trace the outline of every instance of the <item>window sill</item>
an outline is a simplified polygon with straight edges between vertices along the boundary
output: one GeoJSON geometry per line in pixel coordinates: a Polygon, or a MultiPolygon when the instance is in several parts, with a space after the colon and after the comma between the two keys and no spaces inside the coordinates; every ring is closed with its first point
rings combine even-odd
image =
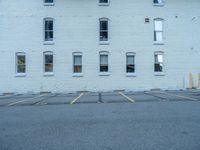
{"type": "Polygon", "coordinates": [[[165,76],[165,73],[163,72],[154,72],[154,75],[157,76],[165,76]]]}
{"type": "Polygon", "coordinates": [[[73,73],[73,77],[83,77],[84,74],[82,73],[73,73]]]}
{"type": "Polygon", "coordinates": [[[55,44],[54,41],[44,41],[43,44],[46,45],[54,45],[55,44]]]}
{"type": "Polygon", "coordinates": [[[153,6],[159,7],[163,7],[164,6],[163,2],[162,4],[155,4],[154,2],[153,6]]]}
{"type": "Polygon", "coordinates": [[[110,76],[110,73],[108,72],[101,72],[100,71],[99,76],[110,76]]]}
{"type": "Polygon", "coordinates": [[[98,3],[99,6],[109,6],[109,3],[98,3]]]}
{"type": "Polygon", "coordinates": [[[54,6],[56,4],[54,3],[44,3],[44,6],[54,6]]]}
{"type": "Polygon", "coordinates": [[[54,73],[53,72],[49,72],[47,73],[43,73],[43,76],[54,76],[54,73]]]}
{"type": "Polygon", "coordinates": [[[109,41],[99,41],[99,45],[109,45],[110,44],[109,41]]]}
{"type": "Polygon", "coordinates": [[[164,45],[164,42],[160,42],[154,41],[154,45],[164,45]]]}
{"type": "Polygon", "coordinates": [[[136,77],[138,75],[135,73],[126,73],[126,77],[136,77]]]}
{"type": "Polygon", "coordinates": [[[14,77],[26,77],[26,73],[18,73],[14,75],[16,76],[14,77]]]}

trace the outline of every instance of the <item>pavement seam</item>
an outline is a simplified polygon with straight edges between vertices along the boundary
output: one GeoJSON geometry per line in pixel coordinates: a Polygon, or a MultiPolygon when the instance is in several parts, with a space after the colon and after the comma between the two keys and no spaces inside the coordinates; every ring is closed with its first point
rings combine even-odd
{"type": "Polygon", "coordinates": [[[22,100],[8,104],[7,106],[12,106],[23,102],[33,100],[44,96],[46,95],[41,95],[34,97],[22,100]]]}
{"type": "Polygon", "coordinates": [[[168,93],[164,92],[157,92],[160,93],[165,94],[171,96],[176,96],[177,97],[186,99],[194,101],[198,101],[198,99],[193,98],[179,95],[175,94],[168,93]]]}
{"type": "Polygon", "coordinates": [[[84,94],[85,93],[81,93],[80,95],[70,102],[71,106],[73,104],[81,98],[84,94]]]}
{"type": "Polygon", "coordinates": [[[123,93],[122,92],[118,92],[119,94],[127,99],[133,103],[135,102],[135,100],[127,96],[123,93]]]}

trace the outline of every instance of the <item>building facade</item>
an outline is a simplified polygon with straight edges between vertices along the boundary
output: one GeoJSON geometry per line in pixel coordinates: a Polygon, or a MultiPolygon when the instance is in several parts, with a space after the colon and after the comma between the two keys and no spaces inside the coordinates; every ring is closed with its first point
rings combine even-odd
{"type": "Polygon", "coordinates": [[[126,0],[122,1],[118,0],[22,0],[15,1],[11,0],[0,0],[0,71],[0,93],[14,92],[19,93],[34,92],[64,92],[87,91],[102,91],[125,90],[129,91],[157,89],[186,89],[189,85],[189,74],[192,73],[192,79],[193,87],[198,87],[198,75],[200,72],[200,0],[126,0]]]}

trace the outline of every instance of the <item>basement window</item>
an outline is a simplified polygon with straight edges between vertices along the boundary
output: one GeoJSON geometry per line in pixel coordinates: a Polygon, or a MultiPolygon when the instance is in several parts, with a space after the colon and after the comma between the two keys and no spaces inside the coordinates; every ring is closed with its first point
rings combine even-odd
{"type": "Polygon", "coordinates": [[[24,52],[20,52],[16,53],[16,75],[19,76],[24,76],[26,72],[26,56],[24,52]]]}
{"type": "Polygon", "coordinates": [[[108,6],[109,4],[109,0],[99,0],[99,5],[102,6],[108,6]]]}
{"type": "Polygon", "coordinates": [[[44,74],[47,75],[53,75],[53,52],[49,51],[45,51],[47,52],[44,52],[44,74]]]}
{"type": "Polygon", "coordinates": [[[154,7],[155,6],[163,6],[164,4],[164,0],[153,0],[154,7]]]}
{"type": "Polygon", "coordinates": [[[78,52],[74,52],[76,53],[73,53],[73,72],[76,74],[81,74],[82,72],[82,53],[78,52]]]}
{"type": "Polygon", "coordinates": [[[155,52],[154,55],[154,72],[157,73],[163,73],[164,71],[164,53],[162,52],[155,52]]]}
{"type": "Polygon", "coordinates": [[[44,0],[44,5],[46,6],[50,6],[54,5],[54,0],[44,0]]]}
{"type": "Polygon", "coordinates": [[[99,68],[100,66],[99,70],[100,68],[99,72],[100,70],[100,75],[108,75],[109,70],[108,55],[109,53],[107,51],[103,51],[101,52],[100,53],[100,65],[99,68]]]}

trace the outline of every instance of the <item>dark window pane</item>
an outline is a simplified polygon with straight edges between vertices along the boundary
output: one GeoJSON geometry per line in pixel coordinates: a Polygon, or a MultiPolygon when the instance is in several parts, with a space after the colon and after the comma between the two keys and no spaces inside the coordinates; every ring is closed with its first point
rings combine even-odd
{"type": "Polygon", "coordinates": [[[162,72],[163,70],[163,65],[161,64],[155,64],[155,70],[154,68],[155,72],[162,72]]]}
{"type": "Polygon", "coordinates": [[[26,68],[25,65],[18,65],[17,68],[17,73],[25,73],[26,72],[26,68]]]}
{"type": "Polygon", "coordinates": [[[108,72],[108,65],[101,65],[100,68],[100,72],[108,72]]]}
{"type": "Polygon", "coordinates": [[[108,0],[99,0],[99,3],[108,3],[108,0]]]}
{"type": "Polygon", "coordinates": [[[53,64],[45,64],[45,72],[53,72],[53,64]]]}
{"type": "Polygon", "coordinates": [[[100,32],[100,41],[107,41],[108,39],[108,32],[100,32]]]}
{"type": "Polygon", "coordinates": [[[20,65],[24,65],[25,63],[25,56],[17,56],[17,64],[20,65]]]}
{"type": "Polygon", "coordinates": [[[45,0],[45,3],[53,3],[53,0],[45,0]]]}
{"type": "Polygon", "coordinates": [[[108,30],[108,21],[100,21],[100,30],[108,30]]]}
{"type": "Polygon", "coordinates": [[[52,41],[53,39],[53,31],[46,31],[45,34],[45,40],[48,41],[52,41]]]}
{"type": "Polygon", "coordinates": [[[135,71],[135,65],[127,65],[127,73],[134,73],[135,71]]]}
{"type": "Polygon", "coordinates": [[[74,68],[74,73],[81,73],[82,71],[82,66],[80,65],[75,65],[74,68]]]}
{"type": "Polygon", "coordinates": [[[45,63],[53,63],[53,55],[45,55],[45,63]]]}

